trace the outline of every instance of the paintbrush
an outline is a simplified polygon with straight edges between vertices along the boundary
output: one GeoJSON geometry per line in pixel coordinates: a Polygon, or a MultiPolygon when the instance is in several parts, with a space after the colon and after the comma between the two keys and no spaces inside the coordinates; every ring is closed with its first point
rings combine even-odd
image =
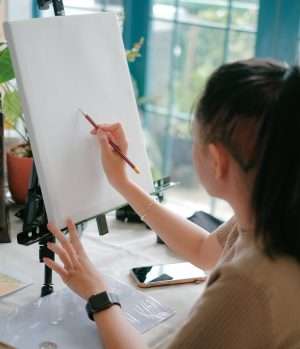
{"type": "MultiPolygon", "coordinates": [[[[118,153],[118,154],[133,170],[138,174],[140,174],[140,171],[137,166],[132,163],[128,158],[126,155],[124,155],[118,145],[114,143],[111,139],[107,139],[109,140],[109,143],[114,150],[114,151],[118,153]]],[[[91,117],[80,109],[79,110],[84,116],[91,124],[97,131],[98,127],[98,126],[91,117]]]]}

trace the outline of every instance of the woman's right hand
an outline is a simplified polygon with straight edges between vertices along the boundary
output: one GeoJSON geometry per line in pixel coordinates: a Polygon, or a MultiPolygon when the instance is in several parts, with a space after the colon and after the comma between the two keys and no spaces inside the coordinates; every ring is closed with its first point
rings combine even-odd
{"type": "Polygon", "coordinates": [[[100,146],[101,150],[101,158],[103,167],[108,180],[113,187],[118,190],[124,185],[128,182],[128,177],[126,171],[126,163],[113,149],[109,142],[110,140],[114,142],[120,149],[125,156],[127,154],[128,146],[127,140],[123,129],[120,123],[116,123],[114,124],[97,124],[97,130],[93,129],[90,133],[96,136],[100,146]]]}

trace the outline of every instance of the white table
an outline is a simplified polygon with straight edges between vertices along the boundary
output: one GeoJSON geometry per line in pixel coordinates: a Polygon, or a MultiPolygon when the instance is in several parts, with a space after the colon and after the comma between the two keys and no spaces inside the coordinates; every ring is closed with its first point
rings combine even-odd
{"type": "MultiPolygon", "coordinates": [[[[177,262],[181,260],[164,245],[156,244],[156,235],[140,224],[129,224],[116,221],[113,214],[109,214],[108,219],[110,233],[105,236],[99,236],[95,220],[89,222],[83,234],[83,243],[90,257],[97,267],[107,274],[123,282],[136,286],[129,276],[130,267],[153,264],[177,262]]],[[[0,300],[0,313],[10,312],[19,305],[23,305],[37,299],[40,295],[40,291],[43,280],[44,267],[39,262],[39,249],[37,244],[26,247],[17,244],[16,236],[21,230],[20,220],[11,215],[11,235],[13,242],[9,244],[0,244],[0,271],[9,273],[16,273],[32,280],[32,285],[14,294],[0,300]]],[[[161,324],[143,335],[150,348],[161,348],[174,332],[180,327],[192,306],[203,291],[203,284],[187,284],[173,286],[145,289],[141,291],[152,296],[162,303],[170,307],[176,311],[176,315],[161,324]]],[[[61,289],[64,285],[58,276],[54,275],[55,290],[61,289]]],[[[184,242],[184,231],[182,237],[184,242]]]]}

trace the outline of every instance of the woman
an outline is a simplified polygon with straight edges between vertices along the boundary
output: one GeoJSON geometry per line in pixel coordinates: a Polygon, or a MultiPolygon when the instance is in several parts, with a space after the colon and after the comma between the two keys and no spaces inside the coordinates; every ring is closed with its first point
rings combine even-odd
{"type": "MultiPolygon", "coordinates": [[[[196,171],[209,194],[226,200],[234,210],[235,217],[214,234],[209,235],[201,229],[177,216],[155,202],[127,177],[124,163],[113,151],[108,142],[110,136],[125,153],[128,147],[121,125],[99,125],[98,131],[92,131],[99,141],[103,166],[109,181],[172,249],[196,265],[206,269],[212,269],[206,285],[206,289],[190,316],[175,337],[169,348],[231,348],[300,348],[300,303],[299,299],[300,289],[300,149],[297,142],[300,132],[300,71],[298,67],[289,68],[272,61],[249,60],[223,65],[212,74],[196,109],[193,131],[193,157],[196,171]],[[183,232],[185,236],[185,244],[180,243],[183,232]]],[[[48,227],[61,243],[50,244],[49,248],[60,256],[63,266],[45,258],[45,263],[59,274],[68,286],[86,300],[106,290],[102,277],[89,261],[79,240],[73,223],[69,219],[68,224],[70,236],[68,241],[57,228],[49,223],[48,227]]],[[[123,317],[121,308],[116,305],[93,315],[106,348],[146,348],[140,336],[123,317]]]]}

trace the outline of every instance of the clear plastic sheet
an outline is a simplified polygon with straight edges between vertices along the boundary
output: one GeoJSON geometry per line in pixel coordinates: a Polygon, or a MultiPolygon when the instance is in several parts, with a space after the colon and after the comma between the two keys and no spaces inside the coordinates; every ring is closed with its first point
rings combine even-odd
{"type": "MultiPolygon", "coordinates": [[[[36,349],[40,348],[43,342],[54,342],[58,349],[62,348],[65,349],[98,349],[103,347],[97,333],[95,324],[89,320],[85,311],[85,301],[68,289],[64,289],[49,296],[40,299],[30,304],[19,307],[6,318],[0,318],[0,340],[12,345],[19,349],[36,349]]],[[[145,295],[141,292],[136,290],[132,287],[110,278],[105,277],[110,291],[118,294],[121,301],[123,311],[131,324],[141,333],[144,333],[175,314],[173,310],[161,304],[153,298],[145,295]]]]}

